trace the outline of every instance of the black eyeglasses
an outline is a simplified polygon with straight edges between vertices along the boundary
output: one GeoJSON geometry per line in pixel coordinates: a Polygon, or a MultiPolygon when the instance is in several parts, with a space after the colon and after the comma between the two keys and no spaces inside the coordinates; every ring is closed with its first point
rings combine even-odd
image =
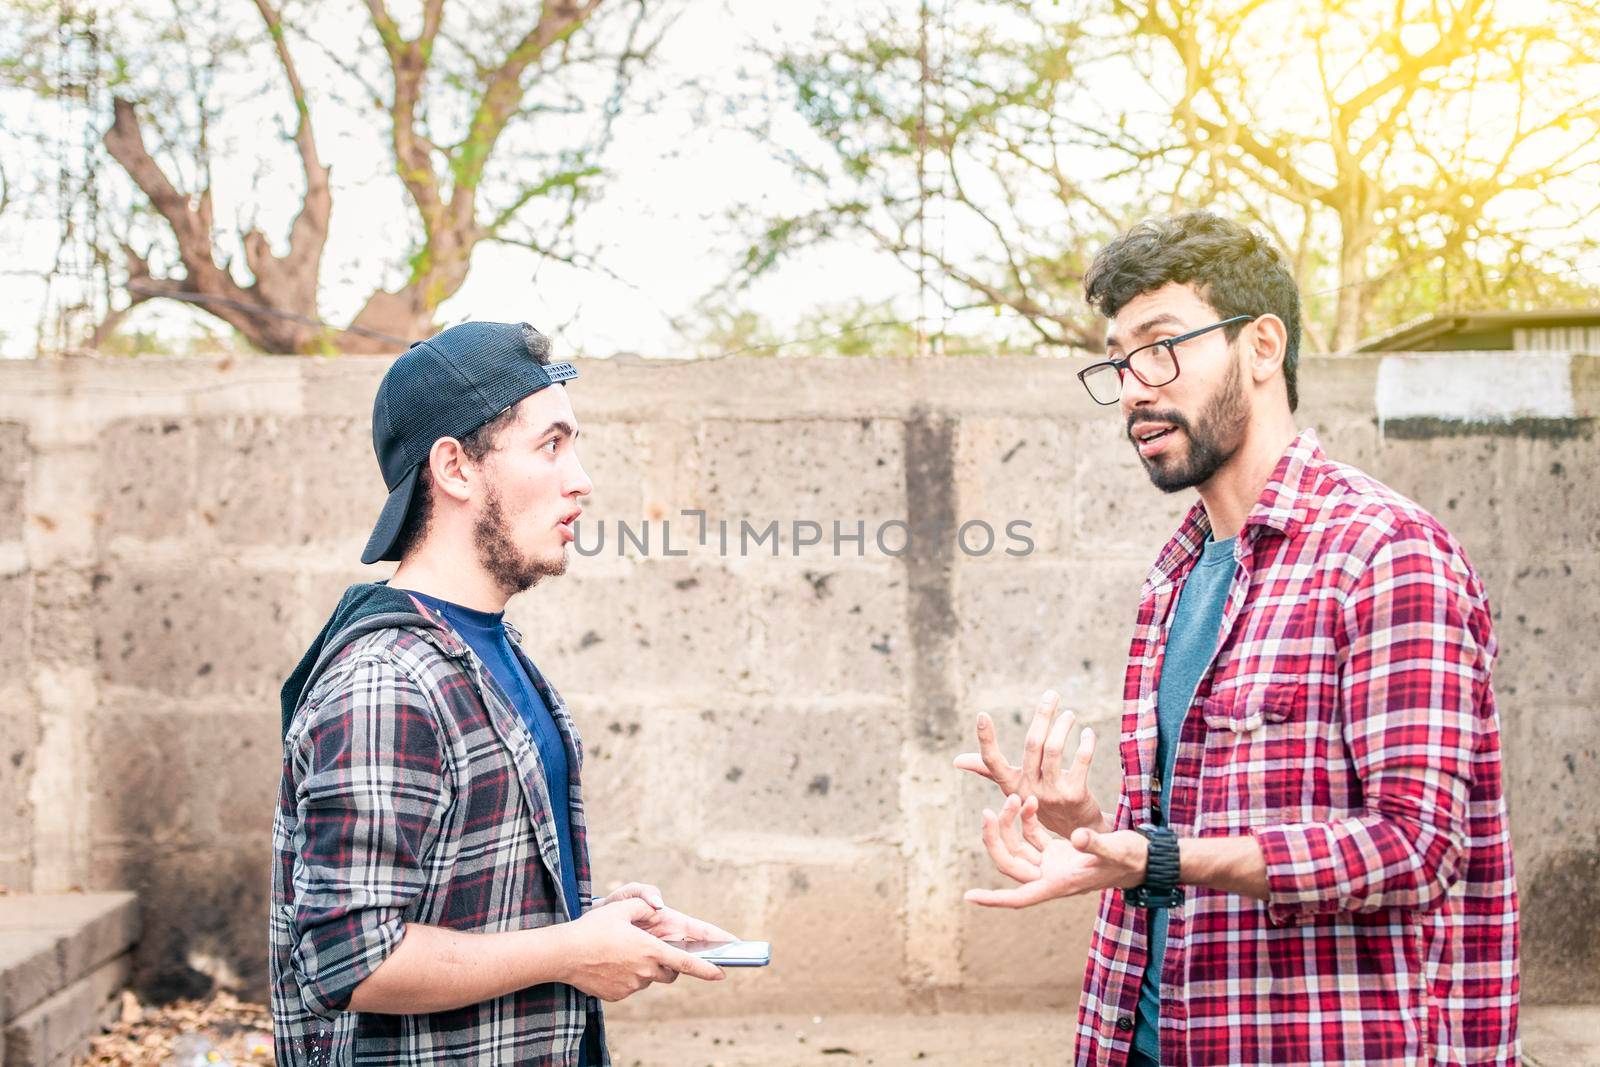
{"type": "Polygon", "coordinates": [[[1124,370],[1130,372],[1144,385],[1151,388],[1163,386],[1175,380],[1180,372],[1174,346],[1215,330],[1255,320],[1258,315],[1238,315],[1174,337],[1143,346],[1121,358],[1095,363],[1077,374],[1093,400],[1102,405],[1115,404],[1119,399],[1124,370]]]}

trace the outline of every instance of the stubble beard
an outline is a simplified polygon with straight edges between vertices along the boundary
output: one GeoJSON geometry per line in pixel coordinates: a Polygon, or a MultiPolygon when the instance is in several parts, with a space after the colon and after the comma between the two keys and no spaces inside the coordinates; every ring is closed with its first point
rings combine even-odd
{"type": "Polygon", "coordinates": [[[1208,401],[1193,424],[1179,412],[1163,413],[1156,418],[1182,430],[1188,443],[1187,456],[1181,465],[1160,465],[1141,455],[1141,459],[1152,482],[1157,488],[1168,494],[1196,487],[1207,482],[1235,455],[1243,439],[1249,413],[1243,390],[1239,362],[1230,359],[1230,369],[1221,387],[1208,401]]]}
{"type": "Polygon", "coordinates": [[[565,573],[568,561],[564,552],[555,560],[532,558],[519,548],[506,518],[498,493],[490,486],[483,511],[474,523],[474,540],[481,564],[497,584],[509,595],[527,591],[544,578],[565,573]]]}

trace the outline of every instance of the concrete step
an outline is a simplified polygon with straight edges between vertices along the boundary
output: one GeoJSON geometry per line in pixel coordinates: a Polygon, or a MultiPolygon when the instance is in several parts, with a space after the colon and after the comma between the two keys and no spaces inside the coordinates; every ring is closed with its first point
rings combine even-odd
{"type": "Polygon", "coordinates": [[[7,1067],[64,1067],[87,1050],[87,1044],[109,1018],[116,997],[128,980],[128,954],[138,938],[140,929],[136,896],[131,893],[102,893],[98,894],[0,895],[0,1063],[7,1067]]]}

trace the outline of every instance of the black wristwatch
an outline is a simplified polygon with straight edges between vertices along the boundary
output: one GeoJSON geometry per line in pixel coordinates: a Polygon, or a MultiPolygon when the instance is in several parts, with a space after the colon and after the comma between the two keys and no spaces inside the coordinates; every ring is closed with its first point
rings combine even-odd
{"type": "Polygon", "coordinates": [[[1129,905],[1147,908],[1170,908],[1183,904],[1183,893],[1179,885],[1179,853],[1177,836],[1169,827],[1144,824],[1135,829],[1148,840],[1148,857],[1145,881],[1139,886],[1123,890],[1124,899],[1129,905]]]}

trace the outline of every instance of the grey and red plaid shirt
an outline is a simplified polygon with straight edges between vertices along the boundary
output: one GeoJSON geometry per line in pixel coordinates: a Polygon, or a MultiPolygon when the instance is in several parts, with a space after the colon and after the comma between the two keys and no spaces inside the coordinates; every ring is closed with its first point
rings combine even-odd
{"type": "MultiPolygon", "coordinates": [[[[508,931],[565,922],[557,833],[533,740],[465,643],[419,604],[416,623],[362,634],[330,660],[305,696],[288,729],[274,836],[273,904],[270,917],[272,996],[278,1063],[288,1065],[499,1063],[576,1064],[588,1016],[599,1003],[567,984],[541,984],[485,1003],[428,1015],[385,1015],[345,1011],[354,990],[397,946],[408,922],[476,932],[508,931]]],[[[581,897],[590,898],[590,877],[579,777],[582,747],[562,699],[524,662],[566,740],[571,771],[570,796],[573,846],[581,897]]]]}
{"type": "MultiPolygon", "coordinates": [[[[1484,588],[1458,545],[1430,514],[1353,468],[1329,461],[1308,429],[1285,452],[1236,541],[1238,568],[1226,600],[1216,659],[1201,680],[1179,738],[1175,770],[1161,803],[1180,837],[1255,835],[1268,863],[1269,902],[1193,886],[1172,913],[1161,985],[1161,1063],[1166,1067],[1220,1064],[1512,1064],[1518,1059],[1518,909],[1501,777],[1500,734],[1489,674],[1496,649],[1484,588]]],[[[1206,512],[1198,503],[1160,555],[1143,587],[1125,681],[1119,829],[1152,821],[1159,673],[1173,608],[1210,530],[1206,512]]],[[[1147,914],[1110,890],[1102,898],[1078,1017],[1077,1064],[1116,1067],[1126,1063],[1147,951],[1147,914]]]]}

